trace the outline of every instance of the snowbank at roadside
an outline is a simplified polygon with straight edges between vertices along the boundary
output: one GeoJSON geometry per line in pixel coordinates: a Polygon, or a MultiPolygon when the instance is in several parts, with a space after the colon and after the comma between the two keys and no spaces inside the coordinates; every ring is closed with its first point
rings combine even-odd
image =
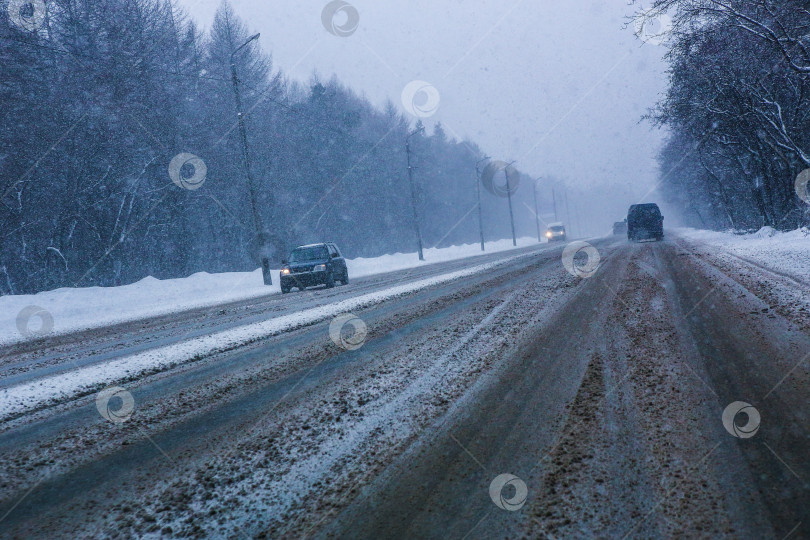
{"type": "MultiPolygon", "coordinates": [[[[150,318],[196,308],[212,307],[221,304],[280,293],[278,276],[279,270],[272,270],[274,285],[263,286],[261,271],[212,274],[198,273],[186,278],[162,280],[148,277],[133,284],[116,287],[63,288],[31,295],[17,295],[0,297],[0,346],[38,336],[41,330],[49,330],[49,334],[62,334],[119,323],[150,318]],[[33,305],[41,309],[38,315],[34,312],[33,305]]],[[[480,244],[425,249],[425,262],[418,261],[415,253],[400,253],[372,258],[359,258],[347,261],[351,278],[355,278],[480,255],[480,244]]],[[[511,240],[500,240],[486,243],[487,253],[507,251],[513,249],[511,240]]],[[[518,247],[537,245],[535,238],[522,238],[518,240],[518,247]]]]}
{"type": "Polygon", "coordinates": [[[720,232],[690,229],[676,229],[677,234],[683,237],[720,248],[732,254],[752,261],[774,271],[795,277],[805,281],[810,279],[810,230],[803,229],[787,232],[780,232],[768,226],[755,233],[740,235],[727,232],[720,232]]]}

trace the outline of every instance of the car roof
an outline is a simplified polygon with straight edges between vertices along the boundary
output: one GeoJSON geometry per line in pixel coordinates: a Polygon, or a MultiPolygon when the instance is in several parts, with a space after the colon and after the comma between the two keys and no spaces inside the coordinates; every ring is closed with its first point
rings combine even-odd
{"type": "Polygon", "coordinates": [[[564,227],[564,223],[562,222],[554,222],[548,224],[548,227],[564,227]]]}
{"type": "Polygon", "coordinates": [[[318,247],[326,246],[326,247],[330,246],[336,248],[334,249],[339,249],[337,245],[333,242],[321,242],[323,243],[318,243],[298,246],[292,249],[300,249],[318,247]]]}

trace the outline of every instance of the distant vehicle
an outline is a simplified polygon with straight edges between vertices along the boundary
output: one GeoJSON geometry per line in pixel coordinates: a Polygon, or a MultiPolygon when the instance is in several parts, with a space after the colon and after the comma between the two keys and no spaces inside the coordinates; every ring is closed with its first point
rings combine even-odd
{"type": "Polygon", "coordinates": [[[627,219],[613,223],[613,235],[623,235],[627,234],[627,219]]]}
{"type": "Polygon", "coordinates": [[[630,241],[638,241],[648,239],[654,239],[659,241],[664,238],[663,225],[663,217],[657,204],[651,203],[649,204],[642,204],[632,205],[628,211],[627,224],[627,236],[630,241]]]}
{"type": "Polygon", "coordinates": [[[566,241],[566,232],[564,224],[561,222],[555,222],[548,225],[546,233],[546,237],[549,242],[556,241],[566,241]]]}
{"type": "Polygon", "coordinates": [[[332,289],[338,280],[344,285],[349,283],[348,269],[345,260],[335,243],[327,242],[296,247],[290,254],[289,259],[282,261],[283,266],[280,273],[281,292],[285,294],[290,292],[293,287],[297,287],[301,291],[308,287],[322,285],[332,289]]]}

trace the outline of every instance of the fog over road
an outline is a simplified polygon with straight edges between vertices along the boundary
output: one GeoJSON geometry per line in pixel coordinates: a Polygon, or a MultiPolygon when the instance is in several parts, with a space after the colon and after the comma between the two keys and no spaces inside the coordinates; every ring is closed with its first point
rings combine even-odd
{"type": "Polygon", "coordinates": [[[670,234],[663,243],[629,244],[619,237],[590,240],[602,263],[591,277],[574,277],[561,264],[563,245],[551,245],[445,263],[353,281],[349,286],[266,298],[65,337],[0,352],[0,392],[26,382],[250,324],[498,261],[486,270],[444,281],[352,311],[368,331],[360,342],[333,340],[331,318],[120,382],[135,399],[131,416],[122,423],[101,417],[96,389],[5,418],[0,426],[0,458],[4,472],[0,486],[0,537],[158,536],[380,538],[602,537],[621,538],[698,537],[759,538],[807,537],[810,520],[810,433],[807,404],[810,315],[798,304],[784,301],[805,285],[742,261],[732,267],[701,245],[670,234]]]}

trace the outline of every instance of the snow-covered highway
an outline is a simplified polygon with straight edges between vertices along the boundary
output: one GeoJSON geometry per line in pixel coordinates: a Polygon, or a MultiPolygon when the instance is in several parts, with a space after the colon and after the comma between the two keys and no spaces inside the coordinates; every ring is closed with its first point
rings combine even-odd
{"type": "Polygon", "coordinates": [[[545,245],[356,280],[346,287],[234,303],[213,311],[197,311],[60,338],[38,348],[7,350],[2,366],[4,395],[36,380],[69,380],[71,373],[92,369],[98,377],[73,391],[15,409],[0,427],[0,453],[4,475],[0,491],[3,536],[412,537],[550,536],[662,537],[689,536],[780,538],[807,519],[810,435],[806,408],[810,343],[810,299],[798,284],[685,234],[660,243],[629,244],[618,236],[591,241],[601,259],[591,278],[575,277],[565,270],[562,245],[545,245]],[[151,352],[217,337],[212,345],[173,361],[123,373],[104,367],[151,352]],[[738,402],[757,409],[761,421],[752,435],[736,433],[723,419],[723,412],[738,402]],[[496,477],[510,484],[500,501],[492,496],[496,477]],[[334,331],[335,316],[347,311],[354,317],[337,320],[355,332],[334,331]],[[228,342],[235,331],[253,337],[228,342]]]}

